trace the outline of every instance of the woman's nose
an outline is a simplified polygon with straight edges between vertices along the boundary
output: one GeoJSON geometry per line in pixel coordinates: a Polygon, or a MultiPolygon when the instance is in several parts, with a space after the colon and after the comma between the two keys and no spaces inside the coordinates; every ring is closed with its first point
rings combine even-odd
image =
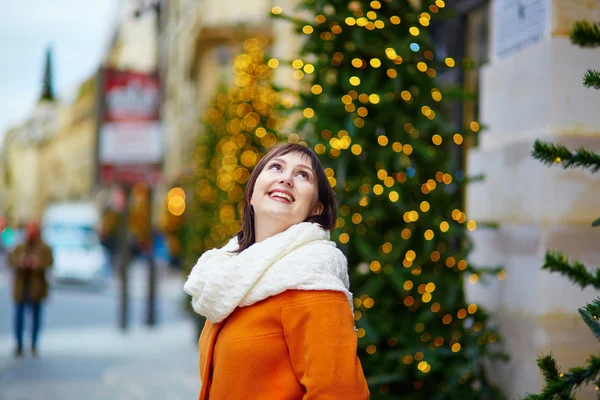
{"type": "Polygon", "coordinates": [[[292,185],[293,187],[293,182],[291,174],[287,174],[287,173],[281,176],[279,180],[279,183],[284,184],[286,184],[291,187],[292,185]]]}

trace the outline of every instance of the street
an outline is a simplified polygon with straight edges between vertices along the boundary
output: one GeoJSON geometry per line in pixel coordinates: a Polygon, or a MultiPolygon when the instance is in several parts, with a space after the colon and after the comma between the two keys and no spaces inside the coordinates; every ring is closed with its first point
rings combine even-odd
{"type": "Polygon", "coordinates": [[[115,279],[104,289],[91,289],[80,286],[55,286],[45,304],[38,358],[32,358],[29,352],[29,334],[25,336],[25,357],[13,359],[14,341],[12,332],[13,304],[10,295],[10,274],[0,265],[0,379],[0,400],[65,400],[87,398],[94,399],[189,399],[197,396],[199,385],[197,364],[196,329],[183,312],[182,277],[176,272],[160,271],[158,284],[157,327],[151,328],[144,326],[146,266],[139,262],[131,264],[130,285],[130,327],[125,333],[118,329],[119,313],[119,283],[115,279]]]}

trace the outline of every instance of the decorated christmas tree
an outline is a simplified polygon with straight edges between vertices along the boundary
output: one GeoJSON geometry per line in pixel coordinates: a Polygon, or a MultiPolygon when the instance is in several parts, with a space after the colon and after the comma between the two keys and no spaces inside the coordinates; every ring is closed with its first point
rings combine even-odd
{"type": "MultiPolygon", "coordinates": [[[[576,399],[576,391],[584,385],[595,384],[597,391],[600,385],[600,354],[590,356],[585,366],[571,368],[565,373],[560,372],[556,362],[551,354],[538,358],[538,365],[542,371],[546,382],[541,394],[532,394],[526,397],[527,400],[557,399],[564,400],[576,399]]],[[[600,170],[600,155],[584,148],[571,151],[563,145],[538,141],[534,143],[533,157],[549,165],[560,165],[564,168],[580,167],[596,173],[600,170]]],[[[557,272],[567,277],[582,288],[590,286],[600,290],[600,269],[596,269],[594,273],[589,272],[588,268],[579,262],[570,263],[560,251],[549,251],[546,255],[546,259],[543,268],[553,272],[557,272]]],[[[582,47],[600,47],[600,24],[590,23],[585,21],[575,22],[571,35],[571,41],[582,47]]],[[[600,340],[600,326],[598,322],[600,315],[600,297],[578,310],[582,319],[598,340],[600,340]]],[[[584,87],[600,89],[600,72],[596,70],[588,70],[584,77],[584,87]]],[[[600,217],[591,224],[595,226],[600,225],[600,217]]]]}
{"type": "MultiPolygon", "coordinates": [[[[442,87],[436,79],[438,71],[456,66],[452,58],[440,58],[435,54],[428,28],[444,11],[444,1],[377,0],[373,1],[305,0],[301,10],[285,10],[278,6],[272,8],[274,16],[292,21],[305,40],[299,59],[289,60],[301,85],[295,107],[304,116],[297,129],[324,162],[330,183],[336,190],[339,208],[337,227],[332,236],[347,255],[351,276],[351,288],[355,297],[355,317],[359,342],[359,355],[374,399],[494,399],[503,397],[485,375],[484,359],[495,356],[488,347],[500,339],[489,326],[486,312],[465,298],[464,283],[476,284],[482,272],[467,261],[470,244],[467,231],[476,229],[476,222],[468,219],[463,210],[460,193],[467,180],[456,155],[466,136],[479,131],[478,123],[470,120],[466,127],[458,126],[444,116],[444,109],[460,100],[456,88],[442,87]]],[[[503,271],[495,271],[502,280],[503,271]]]]}
{"type": "Polygon", "coordinates": [[[263,37],[245,39],[242,53],[236,57],[233,66],[234,78],[232,87],[221,89],[206,111],[204,118],[204,131],[199,136],[198,144],[194,152],[194,185],[191,189],[192,196],[186,216],[187,233],[185,265],[189,271],[201,254],[207,250],[223,245],[240,230],[243,190],[252,169],[267,151],[279,141],[277,133],[281,120],[277,117],[276,110],[280,105],[279,95],[271,86],[272,68],[267,65],[264,52],[269,41],[263,37]]]}

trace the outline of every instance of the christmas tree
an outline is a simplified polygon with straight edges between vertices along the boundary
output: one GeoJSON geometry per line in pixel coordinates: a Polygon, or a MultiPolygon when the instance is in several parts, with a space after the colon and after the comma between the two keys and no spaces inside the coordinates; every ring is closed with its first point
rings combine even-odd
{"type": "Polygon", "coordinates": [[[55,100],[54,89],[52,79],[52,51],[50,47],[46,51],[45,60],[44,73],[42,93],[41,92],[40,100],[48,100],[50,101],[55,100]]]}
{"type": "MultiPolygon", "coordinates": [[[[557,399],[566,400],[576,399],[575,392],[583,385],[595,383],[597,391],[600,384],[600,354],[590,356],[585,366],[570,368],[567,373],[560,373],[556,361],[551,354],[538,358],[538,365],[541,369],[546,382],[541,394],[532,394],[526,397],[527,400],[557,399]]],[[[545,142],[536,141],[532,153],[533,157],[549,165],[560,165],[564,168],[578,167],[588,169],[593,173],[600,171],[600,155],[584,148],[580,148],[572,151],[562,145],[545,142]]],[[[580,262],[570,263],[560,251],[548,251],[543,268],[553,272],[557,272],[567,277],[582,288],[590,286],[600,290],[600,269],[596,269],[594,273],[590,273],[586,267],[580,262]]],[[[600,47],[600,25],[583,21],[575,22],[571,35],[571,41],[582,47],[600,47]]],[[[600,328],[598,321],[600,314],[600,297],[578,310],[583,320],[598,340],[600,340],[600,328]]],[[[600,89],[600,73],[595,70],[588,70],[584,77],[584,86],[591,88],[600,89]]],[[[600,225],[600,217],[592,223],[592,227],[600,225]]]]}
{"type": "MultiPolygon", "coordinates": [[[[463,286],[466,279],[475,285],[483,271],[467,262],[470,245],[467,232],[476,228],[476,222],[468,219],[462,209],[460,190],[468,182],[455,155],[465,136],[479,131],[478,123],[471,120],[468,127],[456,126],[444,116],[444,108],[458,100],[456,87],[440,87],[435,77],[442,68],[455,68],[455,60],[436,56],[427,28],[444,10],[444,1],[377,0],[373,1],[305,0],[299,13],[276,6],[271,11],[276,17],[290,20],[306,39],[299,59],[290,61],[301,87],[295,107],[304,117],[298,126],[299,133],[321,157],[331,184],[336,190],[340,211],[333,237],[347,255],[351,276],[351,288],[355,297],[355,317],[359,342],[359,355],[374,399],[497,399],[503,396],[487,378],[483,366],[484,358],[497,356],[488,348],[500,338],[488,325],[488,314],[478,306],[467,302],[463,286]]],[[[504,273],[496,270],[501,280],[504,273]]]]}
{"type": "Polygon", "coordinates": [[[189,271],[201,254],[210,249],[222,246],[240,230],[243,190],[252,169],[267,151],[279,141],[277,130],[280,126],[281,120],[277,117],[276,110],[281,104],[278,93],[271,87],[272,68],[266,63],[265,52],[268,41],[263,37],[245,39],[242,53],[235,58],[233,68],[235,85],[227,90],[221,90],[206,110],[204,120],[205,131],[199,135],[198,144],[194,152],[194,185],[190,190],[193,194],[186,217],[187,232],[186,249],[186,260],[185,264],[189,271]]]}

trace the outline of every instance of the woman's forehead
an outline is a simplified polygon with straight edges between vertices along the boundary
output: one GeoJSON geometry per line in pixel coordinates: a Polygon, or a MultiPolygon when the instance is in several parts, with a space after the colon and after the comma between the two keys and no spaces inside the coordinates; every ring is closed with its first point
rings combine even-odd
{"type": "Polygon", "coordinates": [[[284,161],[288,163],[299,164],[303,164],[311,168],[313,167],[311,158],[307,155],[303,153],[297,152],[292,152],[285,154],[276,156],[272,159],[279,159],[284,161]]]}

